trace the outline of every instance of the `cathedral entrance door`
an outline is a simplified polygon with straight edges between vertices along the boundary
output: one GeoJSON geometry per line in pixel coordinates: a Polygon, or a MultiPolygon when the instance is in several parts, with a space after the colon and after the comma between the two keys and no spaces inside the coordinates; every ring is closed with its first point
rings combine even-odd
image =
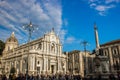
{"type": "Polygon", "coordinates": [[[54,65],[51,65],[51,73],[54,73],[54,65]]]}
{"type": "Polygon", "coordinates": [[[37,67],[37,74],[40,74],[40,67],[37,67]]]}

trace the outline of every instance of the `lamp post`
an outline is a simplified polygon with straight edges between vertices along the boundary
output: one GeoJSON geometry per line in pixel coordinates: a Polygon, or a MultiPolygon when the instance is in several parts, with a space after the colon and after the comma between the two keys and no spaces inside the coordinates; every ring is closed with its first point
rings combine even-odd
{"type": "Polygon", "coordinates": [[[37,25],[33,25],[31,21],[29,22],[31,23],[23,25],[23,28],[28,31],[28,36],[29,34],[28,39],[28,50],[26,64],[27,62],[26,67],[26,80],[28,80],[28,62],[29,56],[29,52],[30,48],[29,50],[30,45],[30,41],[32,32],[35,30],[35,26],[37,25]]]}
{"type": "Polygon", "coordinates": [[[87,60],[86,51],[86,47],[88,44],[88,42],[87,41],[83,41],[81,44],[83,45],[85,54],[85,66],[84,64],[85,67],[84,72],[85,76],[87,73],[87,69],[88,71],[87,66],[87,60]]]}

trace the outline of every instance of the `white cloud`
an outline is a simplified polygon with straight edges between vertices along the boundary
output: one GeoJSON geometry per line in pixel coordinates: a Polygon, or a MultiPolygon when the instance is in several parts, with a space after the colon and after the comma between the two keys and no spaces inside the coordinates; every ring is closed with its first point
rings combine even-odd
{"type": "Polygon", "coordinates": [[[117,5],[120,1],[120,0],[89,0],[88,3],[89,4],[91,8],[96,9],[94,10],[98,11],[98,14],[102,16],[105,16],[111,8],[112,8],[116,7],[116,3],[117,5]]]}
{"type": "Polygon", "coordinates": [[[96,9],[100,15],[105,16],[105,15],[107,11],[108,10],[116,6],[112,5],[107,6],[103,5],[98,5],[95,7],[95,11],[96,9]]]}
{"type": "Polygon", "coordinates": [[[103,12],[109,9],[114,7],[114,5],[104,6],[106,5],[98,5],[98,7],[97,5],[95,9],[98,11],[103,12]]]}
{"type": "Polygon", "coordinates": [[[43,0],[38,1],[36,0],[3,0],[5,1],[0,1],[0,25],[5,28],[7,28],[11,32],[13,31],[17,33],[15,34],[20,35],[17,37],[27,37],[26,36],[27,33],[23,30],[21,26],[24,24],[29,23],[30,20],[35,24],[39,26],[39,30],[35,33],[33,34],[37,36],[35,37],[40,37],[44,33],[48,31],[54,27],[56,32],[60,31],[59,32],[59,36],[60,35],[64,36],[65,34],[62,35],[60,32],[62,32],[61,28],[62,22],[62,13],[61,2],[60,4],[59,0],[45,0],[47,1],[43,0]],[[23,36],[23,32],[25,35],[23,36]]]}
{"type": "Polygon", "coordinates": [[[90,4],[90,7],[95,7],[96,5],[97,4],[94,3],[90,4]]]}
{"type": "Polygon", "coordinates": [[[108,8],[105,6],[99,5],[98,7],[97,5],[95,9],[99,11],[104,11],[108,8]]]}
{"type": "Polygon", "coordinates": [[[80,44],[81,40],[78,39],[73,36],[70,36],[65,39],[65,44],[74,44],[72,43],[77,44],[75,43],[80,44]]]}
{"type": "Polygon", "coordinates": [[[108,4],[113,3],[111,2],[115,3],[119,3],[120,1],[120,0],[105,0],[105,3],[108,4]]]}
{"type": "Polygon", "coordinates": [[[107,3],[107,4],[112,2],[116,0],[106,0],[105,3],[107,3]]]}
{"type": "Polygon", "coordinates": [[[99,0],[87,0],[91,3],[98,1],[99,0]]]}
{"type": "Polygon", "coordinates": [[[73,43],[75,40],[75,38],[71,36],[69,37],[67,37],[66,42],[67,43],[73,43]]]}
{"type": "Polygon", "coordinates": [[[105,13],[106,12],[99,12],[98,14],[102,16],[106,16],[105,13]]]}

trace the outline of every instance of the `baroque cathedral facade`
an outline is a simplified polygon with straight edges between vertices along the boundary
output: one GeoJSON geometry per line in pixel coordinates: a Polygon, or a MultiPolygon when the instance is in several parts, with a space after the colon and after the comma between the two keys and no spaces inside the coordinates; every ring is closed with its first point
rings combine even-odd
{"type": "Polygon", "coordinates": [[[53,73],[51,74],[62,72],[66,72],[66,55],[62,54],[62,43],[61,45],[59,37],[55,34],[54,30],[51,30],[50,32],[46,34],[42,37],[36,40],[34,40],[30,42],[19,46],[17,38],[15,36],[14,31],[11,35],[6,41],[5,48],[3,52],[3,55],[1,59],[2,61],[3,72],[7,74],[10,74],[10,69],[14,67],[16,71],[17,75],[19,73],[24,73],[25,75],[27,68],[27,58],[28,60],[28,73],[31,74],[39,74],[44,73],[42,74],[53,73]]]}

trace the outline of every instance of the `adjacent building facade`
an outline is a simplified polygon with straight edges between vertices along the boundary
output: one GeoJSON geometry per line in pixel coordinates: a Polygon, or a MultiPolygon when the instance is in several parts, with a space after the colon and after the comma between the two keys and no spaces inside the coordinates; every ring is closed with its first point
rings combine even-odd
{"type": "Polygon", "coordinates": [[[83,77],[87,74],[93,73],[94,69],[93,71],[93,58],[96,56],[94,54],[90,54],[90,52],[86,51],[86,52],[76,50],[66,53],[67,57],[68,57],[67,64],[68,65],[67,68],[70,74],[73,74],[78,75],[78,74],[82,76],[83,77]]]}
{"type": "Polygon", "coordinates": [[[28,59],[28,73],[31,74],[47,73],[51,73],[53,74],[59,72],[66,72],[66,55],[62,54],[62,45],[58,36],[56,36],[54,30],[52,30],[47,34],[46,34],[42,37],[36,40],[30,42],[29,44],[27,43],[19,46],[18,43],[18,41],[13,32],[10,37],[6,40],[5,48],[3,52],[2,60],[2,64],[3,72],[6,74],[10,74],[10,70],[13,66],[16,70],[16,73],[26,73],[27,65],[27,57],[28,59]]]}
{"type": "Polygon", "coordinates": [[[105,56],[107,56],[109,60],[109,67],[110,65],[109,69],[111,73],[115,73],[119,71],[120,71],[120,38],[119,40],[115,40],[110,42],[108,42],[104,44],[100,45],[100,55],[105,56]]]}

